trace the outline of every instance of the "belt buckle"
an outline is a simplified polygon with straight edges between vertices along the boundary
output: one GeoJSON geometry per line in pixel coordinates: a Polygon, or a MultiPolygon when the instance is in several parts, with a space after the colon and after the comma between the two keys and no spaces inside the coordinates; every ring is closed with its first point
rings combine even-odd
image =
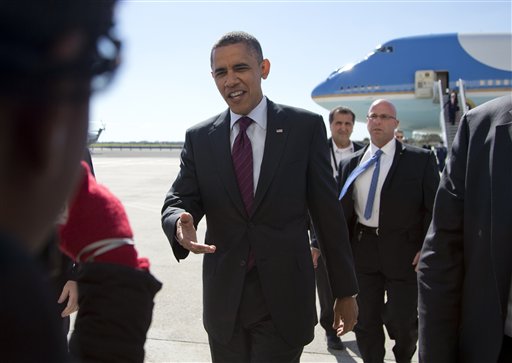
{"type": "Polygon", "coordinates": [[[376,236],[379,236],[379,227],[376,227],[375,232],[376,236]]]}

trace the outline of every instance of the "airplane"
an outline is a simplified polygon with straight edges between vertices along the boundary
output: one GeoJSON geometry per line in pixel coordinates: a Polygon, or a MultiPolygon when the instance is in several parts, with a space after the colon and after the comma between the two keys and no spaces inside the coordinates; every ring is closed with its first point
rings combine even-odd
{"type": "Polygon", "coordinates": [[[328,110],[338,106],[349,107],[356,115],[356,121],[366,121],[366,114],[372,102],[377,99],[384,98],[390,100],[397,107],[397,117],[400,121],[399,127],[406,132],[407,137],[414,136],[413,132],[440,134],[445,131],[439,116],[451,90],[462,91],[463,100],[470,108],[502,95],[510,94],[512,85],[512,33],[480,34],[465,34],[451,33],[414,36],[395,39],[380,45],[363,60],[355,64],[348,64],[331,73],[327,79],[314,88],[311,95],[314,101],[328,110]]]}
{"type": "Polygon", "coordinates": [[[102,132],[106,130],[105,125],[102,121],[102,126],[100,127],[96,130],[92,130],[90,129],[88,133],[87,145],[91,145],[97,142],[102,132]]]}

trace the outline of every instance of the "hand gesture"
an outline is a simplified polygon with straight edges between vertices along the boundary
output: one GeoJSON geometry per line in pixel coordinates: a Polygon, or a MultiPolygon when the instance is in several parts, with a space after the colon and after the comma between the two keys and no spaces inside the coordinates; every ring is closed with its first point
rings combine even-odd
{"type": "Polygon", "coordinates": [[[216,249],[215,245],[210,245],[202,244],[197,242],[197,238],[196,231],[194,227],[193,218],[191,214],[185,212],[181,214],[181,215],[176,225],[176,237],[181,246],[186,249],[196,254],[205,253],[214,253],[216,249]]]}

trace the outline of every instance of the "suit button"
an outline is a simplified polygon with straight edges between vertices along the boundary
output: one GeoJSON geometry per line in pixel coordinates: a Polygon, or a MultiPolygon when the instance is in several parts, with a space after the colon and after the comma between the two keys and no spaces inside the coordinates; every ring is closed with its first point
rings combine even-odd
{"type": "Polygon", "coordinates": [[[240,267],[244,267],[246,264],[246,260],[241,260],[240,263],[240,267]]]}

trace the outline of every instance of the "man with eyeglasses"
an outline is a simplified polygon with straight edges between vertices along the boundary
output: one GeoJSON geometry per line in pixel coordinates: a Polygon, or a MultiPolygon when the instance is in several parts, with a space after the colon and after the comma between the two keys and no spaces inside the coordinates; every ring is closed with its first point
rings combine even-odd
{"type": "Polygon", "coordinates": [[[394,132],[399,123],[394,105],[389,101],[381,99],[372,103],[367,114],[367,126],[371,141],[367,147],[357,152],[350,158],[341,161],[338,181],[342,187],[340,195],[349,229],[358,281],[360,288],[357,298],[360,309],[358,321],[354,330],[362,357],[365,363],[383,362],[385,354],[385,338],[383,325],[385,325],[391,339],[395,340],[393,351],[397,362],[410,362],[415,352],[418,335],[416,266],[424,237],[431,219],[433,202],[439,181],[435,157],[431,152],[402,143],[394,138],[394,132]]]}
{"type": "MultiPolygon", "coordinates": [[[[62,333],[62,324],[56,304],[55,291],[50,287],[48,270],[42,267],[42,260],[55,269],[51,256],[60,256],[56,244],[47,243],[51,234],[55,232],[57,220],[64,206],[73,199],[75,186],[85,177],[80,164],[85,151],[87,137],[89,102],[93,89],[105,85],[117,66],[119,43],[109,36],[112,27],[114,0],[91,1],[87,0],[60,1],[48,0],[28,0],[22,1],[0,0],[0,283],[0,360],[4,362],[66,362],[71,360],[62,333]],[[44,251],[49,258],[43,258],[44,251]]],[[[161,285],[147,272],[136,268],[134,245],[125,245],[124,249],[117,248],[103,254],[103,263],[83,263],[77,276],[80,306],[70,348],[74,362],[143,361],[145,335],[150,324],[154,295],[161,285]],[[126,262],[132,256],[133,265],[120,266],[119,261],[126,262]]],[[[88,241],[77,242],[83,234],[77,234],[65,244],[71,254],[79,253],[78,247],[91,247],[88,241]]],[[[113,227],[100,222],[89,230],[113,227]]],[[[83,213],[101,211],[82,208],[83,213]]],[[[105,191],[99,196],[110,198],[105,191]]]]}

